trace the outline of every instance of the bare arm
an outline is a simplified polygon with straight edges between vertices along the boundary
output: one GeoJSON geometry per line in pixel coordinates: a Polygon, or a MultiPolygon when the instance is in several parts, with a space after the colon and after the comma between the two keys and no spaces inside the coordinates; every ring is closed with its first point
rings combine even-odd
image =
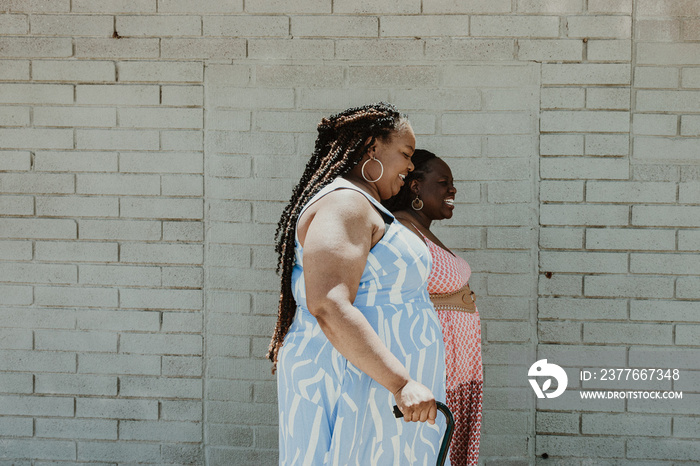
{"type": "Polygon", "coordinates": [[[352,363],[394,394],[398,405],[407,421],[425,421],[434,422],[436,411],[433,395],[426,387],[412,380],[406,368],[386,347],[364,316],[353,304],[373,240],[381,235],[382,222],[379,215],[359,192],[341,190],[329,194],[318,201],[315,214],[304,233],[304,270],[309,311],[315,316],[322,330],[333,346],[352,363]]]}

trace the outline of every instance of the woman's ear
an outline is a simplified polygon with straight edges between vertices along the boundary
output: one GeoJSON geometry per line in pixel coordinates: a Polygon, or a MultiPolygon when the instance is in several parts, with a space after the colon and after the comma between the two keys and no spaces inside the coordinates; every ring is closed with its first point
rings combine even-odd
{"type": "Polygon", "coordinates": [[[410,181],[410,185],[409,186],[410,190],[414,195],[418,195],[420,190],[420,183],[419,181],[414,179],[410,181]]]}

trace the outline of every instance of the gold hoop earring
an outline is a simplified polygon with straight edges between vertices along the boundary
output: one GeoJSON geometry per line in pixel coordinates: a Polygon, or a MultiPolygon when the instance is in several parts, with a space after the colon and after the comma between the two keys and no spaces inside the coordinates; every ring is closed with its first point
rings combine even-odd
{"type": "Polygon", "coordinates": [[[418,195],[417,195],[415,199],[411,202],[411,206],[414,210],[419,211],[423,208],[424,204],[422,200],[420,199],[418,195]]]}
{"type": "Polygon", "coordinates": [[[377,182],[382,178],[384,169],[382,162],[377,159],[371,156],[368,160],[364,162],[361,168],[361,173],[364,180],[371,183],[375,183],[377,182]],[[371,161],[374,161],[380,164],[381,171],[379,176],[376,180],[372,180],[367,177],[364,172],[366,164],[371,161]]]}

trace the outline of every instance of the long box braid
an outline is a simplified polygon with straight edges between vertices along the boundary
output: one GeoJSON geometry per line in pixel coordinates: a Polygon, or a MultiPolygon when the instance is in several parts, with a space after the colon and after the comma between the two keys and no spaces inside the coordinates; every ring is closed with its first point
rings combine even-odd
{"type": "Polygon", "coordinates": [[[373,104],[352,108],[323,119],[317,127],[318,133],[313,154],[308,162],[299,182],[294,188],[292,195],[280,218],[275,235],[278,256],[277,273],[281,273],[281,288],[277,322],[268,350],[267,356],[273,363],[272,373],[276,371],[277,355],[295,315],[296,303],[292,293],[292,272],[295,260],[295,237],[297,220],[302,209],[313,196],[336,178],[347,173],[357,164],[377,139],[386,140],[396,131],[401,130],[408,120],[391,104],[381,102],[373,104]]]}

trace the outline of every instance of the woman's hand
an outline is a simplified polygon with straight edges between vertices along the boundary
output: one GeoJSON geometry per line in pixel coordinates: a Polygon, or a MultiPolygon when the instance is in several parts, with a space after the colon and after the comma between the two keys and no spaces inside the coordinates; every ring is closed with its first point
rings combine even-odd
{"type": "Polygon", "coordinates": [[[401,411],[406,422],[428,422],[434,425],[437,414],[437,406],[433,394],[429,388],[412,379],[394,394],[395,401],[401,411]]]}

